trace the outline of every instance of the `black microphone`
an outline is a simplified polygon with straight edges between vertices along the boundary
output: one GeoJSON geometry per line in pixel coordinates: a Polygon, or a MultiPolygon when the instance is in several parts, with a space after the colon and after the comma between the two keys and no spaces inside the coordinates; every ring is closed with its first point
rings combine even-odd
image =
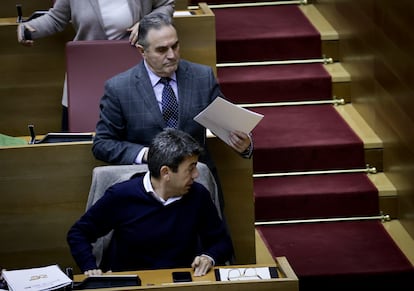
{"type": "Polygon", "coordinates": [[[17,19],[17,23],[19,23],[23,22],[22,12],[22,8],[21,4],[16,4],[17,14],[18,15],[17,19]]]}
{"type": "MultiPolygon", "coordinates": [[[[23,19],[22,9],[22,5],[20,4],[16,4],[17,14],[18,14],[17,19],[17,23],[22,23],[26,21],[26,20],[23,19]]],[[[20,29],[24,30],[22,32],[22,33],[24,37],[24,40],[32,40],[32,36],[31,31],[27,29],[24,25],[21,25],[20,29]]]]}
{"type": "Polygon", "coordinates": [[[36,140],[36,137],[34,129],[34,125],[28,125],[29,130],[31,138],[31,141],[30,139],[29,144],[35,144],[36,140]]]}

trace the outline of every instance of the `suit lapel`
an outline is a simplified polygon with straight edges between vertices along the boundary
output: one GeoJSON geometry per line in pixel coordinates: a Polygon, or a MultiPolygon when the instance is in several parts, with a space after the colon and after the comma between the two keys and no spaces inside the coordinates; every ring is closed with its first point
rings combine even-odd
{"type": "Polygon", "coordinates": [[[142,106],[146,107],[148,111],[153,113],[152,115],[156,121],[163,129],[166,125],[166,124],[163,118],[162,113],[160,109],[153,89],[147,72],[143,60],[135,68],[134,72],[135,74],[135,87],[137,91],[142,98],[142,106]]]}
{"type": "Polygon", "coordinates": [[[177,82],[179,90],[178,89],[179,99],[179,128],[185,120],[187,120],[190,111],[191,101],[191,92],[193,92],[192,87],[191,76],[188,72],[188,67],[186,62],[180,61],[176,74],[177,76],[177,82]]]}
{"type": "Polygon", "coordinates": [[[91,6],[92,6],[93,10],[96,15],[100,25],[102,31],[104,35],[106,35],[104,27],[104,25],[102,17],[102,13],[101,13],[99,4],[98,0],[87,0],[89,1],[91,6]]]}

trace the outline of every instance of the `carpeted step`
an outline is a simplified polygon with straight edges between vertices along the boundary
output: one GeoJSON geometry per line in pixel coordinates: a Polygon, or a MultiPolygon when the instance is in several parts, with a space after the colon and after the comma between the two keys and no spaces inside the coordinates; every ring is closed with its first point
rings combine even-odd
{"type": "Polygon", "coordinates": [[[380,214],[377,189],[365,173],[343,173],[339,174],[305,175],[272,177],[254,178],[255,215],[256,221],[288,220],[295,219],[310,219],[321,218],[375,216],[380,214]]]}
{"type": "Polygon", "coordinates": [[[308,59],[321,58],[322,54],[321,49],[321,41],[320,34],[305,16],[297,5],[279,5],[275,6],[236,8],[213,9],[216,21],[216,39],[217,63],[248,61],[280,60],[301,59],[308,59]]]}
{"type": "Polygon", "coordinates": [[[254,144],[253,169],[255,173],[288,172],[330,169],[344,169],[365,168],[363,142],[336,111],[333,105],[307,105],[301,106],[258,107],[250,109],[265,116],[253,131],[254,144]]]}
{"type": "Polygon", "coordinates": [[[260,66],[229,67],[217,68],[218,79],[223,93],[232,103],[252,103],[275,102],[298,101],[332,100],[332,78],[325,68],[323,64],[314,63],[312,64],[276,65],[260,66]]]}
{"type": "Polygon", "coordinates": [[[273,257],[282,256],[286,257],[299,279],[299,290],[305,290],[335,291],[342,290],[412,290],[414,274],[414,268],[386,231],[380,221],[344,221],[340,222],[310,223],[260,226],[256,228],[273,257]]]}

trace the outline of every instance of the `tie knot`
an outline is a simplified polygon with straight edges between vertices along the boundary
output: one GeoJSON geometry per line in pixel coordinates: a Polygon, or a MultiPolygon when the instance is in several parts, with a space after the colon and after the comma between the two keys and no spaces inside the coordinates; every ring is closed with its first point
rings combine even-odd
{"type": "Polygon", "coordinates": [[[163,77],[158,81],[161,83],[164,85],[170,84],[169,83],[171,79],[172,78],[167,77],[163,77]]]}

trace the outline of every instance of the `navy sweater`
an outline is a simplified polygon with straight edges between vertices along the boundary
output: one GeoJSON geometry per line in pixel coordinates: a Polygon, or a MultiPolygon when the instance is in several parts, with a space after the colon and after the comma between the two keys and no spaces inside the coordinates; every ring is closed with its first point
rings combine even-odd
{"type": "Polygon", "coordinates": [[[95,258],[92,253],[91,243],[95,242],[98,238],[114,230],[110,245],[104,253],[100,268],[104,271],[110,270],[114,271],[190,267],[193,260],[197,255],[204,254],[211,256],[218,265],[230,260],[233,252],[232,243],[225,225],[218,215],[217,210],[210,197],[210,193],[201,184],[194,182],[189,192],[181,199],[165,206],[144,190],[143,177],[139,177],[112,186],[106,192],[69,230],[67,238],[73,257],[82,271],[93,269],[97,269],[95,258]]]}

